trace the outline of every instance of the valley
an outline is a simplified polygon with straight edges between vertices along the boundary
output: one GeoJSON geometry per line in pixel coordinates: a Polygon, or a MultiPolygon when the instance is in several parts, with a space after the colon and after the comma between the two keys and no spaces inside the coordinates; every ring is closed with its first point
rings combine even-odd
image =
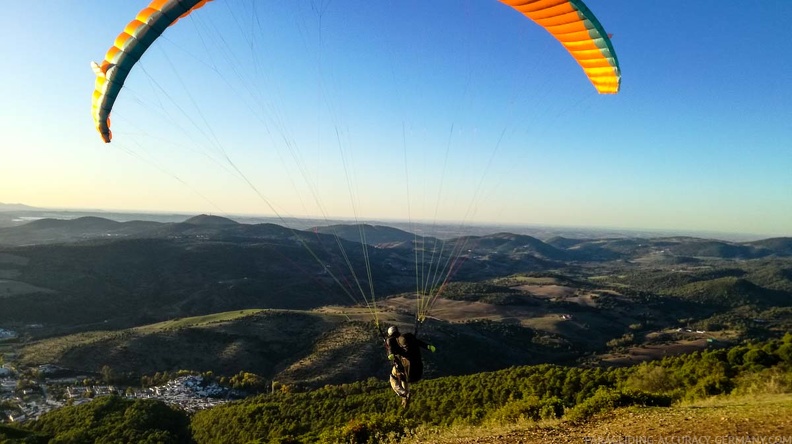
{"type": "MultiPolygon", "coordinates": [[[[744,242],[722,241],[684,237],[652,238],[538,238],[507,233],[449,238],[421,237],[392,228],[361,226],[354,231],[374,230],[363,245],[343,225],[324,230],[301,231],[270,224],[250,225],[212,216],[200,216],[181,222],[117,222],[93,217],[68,220],[40,220],[0,230],[0,324],[5,334],[0,340],[0,352],[16,383],[5,388],[7,399],[28,402],[23,387],[36,385],[39,393],[64,393],[65,384],[36,374],[48,365],[77,376],[91,387],[113,386],[122,393],[135,392],[163,375],[211,375],[209,380],[229,388],[244,375],[257,378],[247,393],[280,389],[299,392],[374,378],[384,382],[388,367],[376,326],[396,325],[408,332],[416,327],[416,313],[427,313],[418,334],[437,346],[438,352],[425,357],[427,378],[474,374],[525,365],[556,364],[591,368],[624,366],[780,336],[792,328],[792,240],[786,238],[744,242]],[[424,273],[422,290],[415,291],[417,271],[424,273]]],[[[46,401],[61,406],[68,397],[46,401]]]]}

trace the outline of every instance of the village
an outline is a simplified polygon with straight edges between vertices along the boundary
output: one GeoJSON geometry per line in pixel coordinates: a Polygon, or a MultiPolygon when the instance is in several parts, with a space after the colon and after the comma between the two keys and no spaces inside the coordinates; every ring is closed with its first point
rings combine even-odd
{"type": "MultiPolygon", "coordinates": [[[[90,402],[97,397],[115,395],[133,399],[156,399],[189,413],[219,405],[244,396],[241,392],[220,386],[215,382],[210,382],[198,375],[181,376],[158,386],[147,388],[119,387],[110,385],[82,385],[86,377],[51,378],[47,376],[34,380],[23,378],[10,365],[4,365],[0,370],[0,422],[22,422],[38,419],[42,414],[65,406],[82,404],[90,402]]],[[[59,369],[55,366],[43,365],[36,369],[40,375],[53,374],[59,369]]]]}

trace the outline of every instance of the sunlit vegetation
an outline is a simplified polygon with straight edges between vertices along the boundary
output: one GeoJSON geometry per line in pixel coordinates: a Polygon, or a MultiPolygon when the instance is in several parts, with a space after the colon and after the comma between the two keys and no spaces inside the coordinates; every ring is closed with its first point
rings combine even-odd
{"type": "MultiPolygon", "coordinates": [[[[189,418],[155,401],[129,401],[114,397],[100,398],[86,405],[66,408],[44,415],[41,420],[26,424],[24,429],[0,429],[0,436],[10,442],[35,442],[43,436],[54,438],[59,442],[92,442],[98,437],[115,437],[112,442],[188,442],[189,438],[199,443],[232,442],[350,442],[355,443],[378,442],[382,439],[396,440],[414,430],[427,427],[450,427],[557,419],[571,423],[581,423],[598,414],[629,405],[667,407],[716,395],[737,394],[789,393],[792,389],[792,334],[787,333],[784,338],[708,350],[628,367],[588,368],[543,365],[513,368],[492,372],[422,381],[414,386],[415,399],[409,409],[404,411],[383,381],[372,379],[351,384],[329,386],[308,392],[295,392],[285,384],[273,392],[200,412],[189,418]]],[[[251,375],[239,374],[238,383],[256,383],[251,375]]]]}
{"type": "Polygon", "coordinates": [[[67,443],[108,442],[143,443],[162,443],[173,444],[190,442],[189,418],[184,413],[169,407],[161,402],[152,400],[129,400],[114,396],[100,397],[89,403],[79,406],[65,407],[47,414],[37,421],[30,423],[26,428],[53,438],[56,442],[67,443]]]}
{"type": "Polygon", "coordinates": [[[715,349],[631,367],[586,369],[545,365],[515,368],[488,373],[430,380],[417,384],[415,401],[407,412],[402,412],[390,392],[375,380],[341,386],[332,386],[306,393],[281,393],[259,397],[200,413],[192,421],[197,442],[216,442],[222,436],[233,436],[234,440],[290,438],[333,441],[353,440],[356,435],[393,434],[393,423],[408,427],[416,424],[446,427],[456,424],[478,424],[492,420],[510,421],[519,418],[536,420],[561,417],[570,421],[583,421],[591,415],[625,405],[646,405],[667,406],[675,402],[734,392],[788,391],[792,389],[792,334],[782,339],[738,346],[730,349],[715,349]],[[250,417],[259,418],[251,424],[250,417]]]}

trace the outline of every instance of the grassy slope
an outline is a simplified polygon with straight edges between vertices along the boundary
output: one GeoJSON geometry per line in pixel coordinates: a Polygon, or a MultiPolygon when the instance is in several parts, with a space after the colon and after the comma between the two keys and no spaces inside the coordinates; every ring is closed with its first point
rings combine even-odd
{"type": "MultiPolygon", "coordinates": [[[[686,437],[697,438],[702,442],[735,442],[722,437],[740,437],[767,438],[780,437],[782,442],[792,442],[792,394],[775,394],[771,395],[732,397],[718,397],[668,408],[658,407],[632,407],[619,409],[602,415],[583,424],[574,424],[563,421],[534,423],[528,422],[508,425],[456,428],[441,431],[433,430],[421,430],[412,438],[402,441],[403,444],[432,443],[444,444],[491,443],[583,443],[589,437],[591,442],[679,442],[686,437]]],[[[755,442],[777,442],[771,440],[755,442]]]]}
{"type": "MultiPolygon", "coordinates": [[[[38,341],[20,350],[19,361],[25,365],[55,363],[70,368],[97,372],[103,365],[109,365],[117,372],[137,372],[143,374],[152,374],[157,371],[184,369],[211,370],[218,374],[230,375],[244,370],[271,377],[286,369],[286,374],[279,375],[282,379],[291,380],[288,376],[294,374],[310,380],[318,370],[313,366],[305,365],[316,360],[316,344],[325,334],[343,336],[349,344],[370,339],[360,328],[358,323],[346,323],[343,315],[284,310],[243,310],[174,320],[118,331],[105,331],[89,332],[38,341]],[[301,365],[295,364],[294,360],[303,361],[301,365]],[[364,337],[349,339],[350,335],[364,337]]],[[[325,373],[343,382],[356,379],[357,374],[341,374],[343,369],[330,369],[324,367],[325,373]]],[[[321,350],[324,359],[341,360],[336,356],[345,349],[326,347],[321,350]]]]}
{"type": "MultiPolygon", "coordinates": [[[[288,310],[246,310],[173,320],[119,331],[96,331],[39,340],[25,345],[19,350],[18,361],[23,367],[51,363],[78,371],[98,372],[107,364],[115,374],[153,374],[159,371],[196,370],[229,376],[245,370],[284,383],[318,386],[351,382],[373,376],[382,378],[388,369],[384,351],[372,325],[366,323],[371,318],[364,309],[328,308],[312,311],[288,310]]],[[[450,374],[465,374],[544,362],[567,362],[577,355],[565,345],[521,325],[492,322],[449,323],[432,321],[423,326],[422,335],[442,350],[427,361],[426,376],[431,377],[450,374]]],[[[411,316],[391,311],[382,311],[380,319],[384,326],[395,323],[409,331],[414,325],[411,316]]]]}

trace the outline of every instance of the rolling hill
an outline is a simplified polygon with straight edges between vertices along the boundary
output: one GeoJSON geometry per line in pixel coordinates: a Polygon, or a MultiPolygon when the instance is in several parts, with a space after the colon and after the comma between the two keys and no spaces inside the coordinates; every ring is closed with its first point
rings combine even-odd
{"type": "MultiPolygon", "coordinates": [[[[302,311],[288,310],[247,310],[174,320],[116,331],[93,331],[35,341],[19,350],[18,362],[25,367],[49,363],[81,372],[97,373],[106,365],[118,374],[146,375],[161,371],[192,370],[211,371],[218,375],[230,376],[244,370],[285,383],[308,387],[354,382],[370,377],[385,378],[387,365],[382,344],[366,310],[335,308],[331,310],[302,311]]],[[[422,328],[422,336],[443,352],[427,357],[426,374],[430,377],[453,374],[465,374],[539,362],[568,362],[578,354],[562,342],[548,341],[544,335],[518,325],[502,326],[489,322],[450,323],[430,322],[422,328]]],[[[408,331],[413,321],[408,315],[387,311],[380,314],[384,322],[401,324],[408,331]]]]}
{"type": "Polygon", "coordinates": [[[426,238],[395,228],[386,226],[365,224],[341,225],[337,224],[326,226],[317,226],[308,231],[311,231],[331,235],[353,242],[364,243],[374,246],[381,245],[392,245],[409,244],[422,241],[426,243],[438,241],[433,238],[426,238]]]}
{"type": "Polygon", "coordinates": [[[215,216],[200,215],[181,222],[119,222],[90,216],[71,220],[44,219],[0,231],[0,279],[0,327],[20,329],[23,342],[33,341],[22,355],[29,365],[50,361],[94,372],[105,364],[123,371],[147,372],[185,368],[230,372],[252,370],[267,376],[313,384],[354,380],[377,372],[369,364],[380,359],[375,337],[358,323],[372,319],[352,315],[373,291],[380,309],[392,320],[411,327],[416,309],[415,293],[440,294],[431,312],[433,327],[425,331],[455,358],[437,357],[441,374],[471,372],[533,362],[572,361],[649,342],[660,348],[689,338],[667,332],[694,324],[718,326],[718,337],[731,338],[786,329],[792,298],[792,262],[785,256],[786,238],[742,244],[683,237],[665,238],[540,239],[503,232],[438,241],[379,226],[351,226],[301,231],[273,224],[245,224],[215,216]],[[340,234],[359,236],[361,227],[375,246],[343,239],[340,234]],[[218,322],[184,321],[178,326],[159,322],[220,316],[218,322]],[[333,364],[346,359],[360,371],[349,372],[333,364]],[[290,329],[289,322],[302,326],[305,335],[290,329]],[[59,337],[66,337],[70,347],[57,346],[59,337]],[[258,310],[245,316],[223,315],[258,310]]]}

